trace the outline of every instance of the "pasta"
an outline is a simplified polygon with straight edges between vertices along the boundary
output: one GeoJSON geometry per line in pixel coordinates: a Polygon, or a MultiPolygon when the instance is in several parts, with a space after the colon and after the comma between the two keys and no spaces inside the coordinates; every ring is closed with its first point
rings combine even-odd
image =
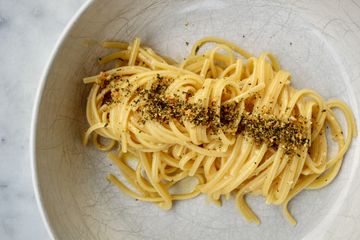
{"type": "Polygon", "coordinates": [[[304,189],[319,189],[329,184],[339,172],[344,156],[357,132],[354,117],[348,106],[339,100],[324,100],[317,92],[307,89],[296,89],[292,87],[290,73],[281,69],[275,57],[269,53],[263,53],[257,58],[231,42],[215,37],[207,37],[197,41],[193,46],[189,56],[180,63],[158,54],[150,48],[141,46],[139,37],[131,43],[105,42],[102,47],[117,49],[115,52],[99,59],[100,64],[115,63],[115,67],[98,75],[84,78],[84,83],[93,84],[87,100],[86,113],[89,127],[85,134],[84,143],[88,143],[90,135],[94,144],[99,150],[109,152],[108,156],[120,170],[127,181],[121,181],[113,174],[108,175],[107,179],[133,198],[158,204],[161,208],[170,209],[174,200],[190,199],[202,193],[207,195],[209,200],[220,205],[223,199],[229,199],[233,194],[237,206],[248,221],[259,223],[259,219],[245,201],[246,195],[262,195],[268,204],[281,205],[285,215],[293,225],[296,221],[288,210],[288,202],[304,189]],[[175,193],[171,190],[178,183],[189,178],[195,178],[196,185],[186,193],[175,193]],[[334,157],[328,154],[327,127],[338,148],[334,157]],[[333,109],[341,110],[346,120],[347,132],[343,134],[343,128],[333,109]],[[128,160],[125,154],[131,154],[136,160],[128,160]]]}

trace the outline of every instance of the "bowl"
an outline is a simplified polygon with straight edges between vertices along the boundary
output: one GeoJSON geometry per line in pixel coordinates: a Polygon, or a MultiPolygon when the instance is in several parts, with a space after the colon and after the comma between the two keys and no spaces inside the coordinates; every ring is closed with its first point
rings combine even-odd
{"type": "Polygon", "coordinates": [[[360,204],[359,141],[357,137],[346,156],[340,173],[336,180],[326,188],[314,191],[304,191],[291,202],[290,209],[298,221],[296,226],[291,226],[283,216],[279,207],[266,205],[262,197],[249,197],[248,202],[263,222],[259,225],[247,223],[236,208],[233,199],[224,202],[222,208],[209,204],[203,196],[187,201],[177,202],[171,210],[165,211],[149,203],[138,202],[128,197],[104,179],[109,172],[117,172],[103,153],[82,144],[81,138],[88,125],[85,118],[85,105],[89,88],[83,84],[82,78],[96,74],[102,69],[95,60],[108,52],[100,47],[103,40],[131,41],[136,36],[140,37],[143,43],[164,55],[180,60],[189,52],[190,48],[185,42],[193,43],[199,38],[210,35],[224,38],[234,42],[256,55],[263,51],[270,51],[278,57],[283,68],[291,72],[294,86],[314,89],[327,98],[338,98],[348,103],[353,110],[356,120],[360,119],[358,103],[360,92],[360,49],[358,45],[360,37],[359,25],[360,8],[356,2],[344,1],[310,2],[257,0],[253,1],[189,0],[178,1],[156,0],[145,1],[135,0],[94,0],[85,4],[71,21],[58,42],[40,85],[34,113],[31,145],[35,192],[45,222],[51,235],[56,239],[113,239],[308,239],[360,239],[360,204]]]}

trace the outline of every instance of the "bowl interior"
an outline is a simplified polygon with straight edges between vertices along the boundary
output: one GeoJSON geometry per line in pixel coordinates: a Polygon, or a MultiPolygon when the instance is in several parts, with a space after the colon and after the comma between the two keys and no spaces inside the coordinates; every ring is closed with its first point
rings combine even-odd
{"type": "MultiPolygon", "coordinates": [[[[340,98],[357,111],[356,99],[350,84],[353,76],[349,72],[346,64],[338,54],[339,50],[348,57],[351,51],[344,46],[334,46],[322,29],[327,16],[321,16],[318,22],[311,16],[322,9],[313,3],[313,12],[305,11],[302,5],[279,3],[275,1],[175,1],[115,1],[94,1],[80,16],[64,38],[48,72],[39,107],[35,147],[36,171],[41,199],[47,218],[55,236],[60,239],[240,239],[288,239],[290,235],[299,238],[306,237],[326,219],[331,222],[343,202],[341,196],[347,193],[353,171],[357,168],[357,148],[352,148],[348,153],[339,176],[329,187],[316,191],[304,191],[291,202],[290,209],[298,221],[296,228],[283,219],[280,207],[266,205],[262,197],[249,197],[248,201],[262,221],[260,226],[247,223],[236,208],[233,199],[225,202],[221,208],[208,203],[203,196],[188,201],[176,202],[174,208],[169,211],[160,210],[156,205],[136,201],[128,197],[106,181],[105,176],[111,171],[119,174],[104,154],[95,150],[93,146],[82,146],[81,136],[87,127],[85,116],[85,104],[89,88],[82,83],[82,77],[97,74],[100,69],[96,62],[97,57],[107,53],[99,44],[104,40],[115,40],[130,41],[138,35],[144,44],[165,55],[181,60],[191,49],[185,42],[192,43],[202,37],[212,35],[231,40],[256,55],[263,51],[270,51],[278,57],[283,68],[291,71],[294,86],[314,89],[327,98],[340,98]]],[[[336,11],[329,6],[330,11],[336,11]]]]}

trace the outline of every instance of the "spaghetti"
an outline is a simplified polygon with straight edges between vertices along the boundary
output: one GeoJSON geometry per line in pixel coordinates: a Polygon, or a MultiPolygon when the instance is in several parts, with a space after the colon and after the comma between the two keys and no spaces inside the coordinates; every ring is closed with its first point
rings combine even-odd
{"type": "Polygon", "coordinates": [[[144,201],[157,203],[163,209],[170,209],[174,200],[190,199],[204,192],[213,203],[221,204],[222,199],[234,194],[236,204],[247,220],[259,223],[259,219],[245,202],[245,195],[262,195],[268,204],[282,205],[285,216],[295,225],[295,220],[289,212],[287,206],[290,200],[303,189],[317,189],[328,185],[338,174],[345,154],[357,131],[353,115],[349,107],[339,100],[326,101],[315,91],[305,89],[297,90],[290,85],[290,73],[281,69],[275,57],[269,53],[263,53],[257,58],[230,42],[216,37],[207,37],[195,42],[190,54],[183,62],[179,63],[158,54],[148,47],[141,47],[138,37],[130,44],[119,42],[104,42],[104,48],[120,49],[98,60],[100,64],[115,62],[115,68],[84,79],[84,83],[92,85],[86,108],[87,120],[90,126],[84,136],[85,145],[91,134],[94,145],[100,150],[109,152],[108,156],[120,170],[127,181],[122,183],[115,175],[109,174],[108,179],[131,197],[144,201]],[[196,178],[197,185],[186,193],[172,193],[174,185],[190,177],[196,178]],[[328,156],[327,126],[339,148],[335,156],[328,156]],[[343,134],[343,129],[333,109],[338,109],[344,114],[347,125],[347,134],[343,134]],[[124,153],[131,153],[137,161],[135,167],[124,157],[124,153]],[[212,43],[212,48],[205,46],[212,43]],[[110,152],[117,146],[117,151],[110,152]]]}

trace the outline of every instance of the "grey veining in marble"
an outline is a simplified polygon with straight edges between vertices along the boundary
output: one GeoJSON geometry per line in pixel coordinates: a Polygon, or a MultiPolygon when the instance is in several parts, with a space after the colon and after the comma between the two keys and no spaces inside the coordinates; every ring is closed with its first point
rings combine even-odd
{"type": "Polygon", "coordinates": [[[0,239],[4,240],[37,239],[50,239],[43,224],[35,201],[31,179],[29,147],[29,140],[32,110],[36,91],[43,70],[58,37],[70,19],[85,0],[78,0],[52,1],[42,0],[30,1],[22,0],[18,1],[2,0],[0,4],[0,71],[1,75],[0,84],[0,206],[0,239]]]}

